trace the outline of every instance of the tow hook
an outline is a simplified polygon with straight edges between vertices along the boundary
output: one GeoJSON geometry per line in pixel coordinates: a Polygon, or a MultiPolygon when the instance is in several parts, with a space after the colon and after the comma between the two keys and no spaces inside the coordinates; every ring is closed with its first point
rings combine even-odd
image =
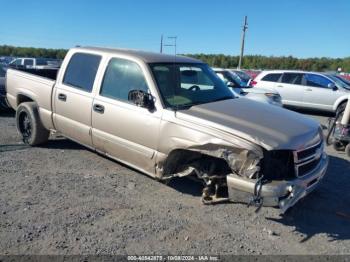
{"type": "Polygon", "coordinates": [[[258,208],[255,211],[255,213],[258,213],[263,205],[263,201],[264,201],[263,197],[261,195],[261,190],[263,185],[266,181],[265,179],[264,181],[264,176],[261,176],[257,181],[255,184],[254,189],[254,194],[248,202],[247,206],[249,207],[253,205],[254,206],[258,208]]]}

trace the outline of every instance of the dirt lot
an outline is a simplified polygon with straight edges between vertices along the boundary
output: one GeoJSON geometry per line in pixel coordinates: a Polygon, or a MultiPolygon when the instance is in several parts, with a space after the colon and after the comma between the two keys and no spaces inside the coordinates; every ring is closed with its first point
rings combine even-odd
{"type": "MultiPolygon", "coordinates": [[[[334,152],[333,149],[327,148],[330,158],[330,165],[323,184],[314,192],[282,217],[276,208],[264,208],[256,215],[255,208],[240,204],[224,204],[212,206],[202,206],[200,199],[201,187],[190,180],[177,180],[168,185],[162,184],[125,166],[96,154],[73,142],[58,138],[53,139],[45,146],[38,148],[29,148],[22,145],[16,131],[13,113],[1,113],[0,121],[0,254],[197,254],[350,254],[350,163],[344,154],[334,152]]],[[[311,116],[325,123],[326,116],[311,116]]]]}

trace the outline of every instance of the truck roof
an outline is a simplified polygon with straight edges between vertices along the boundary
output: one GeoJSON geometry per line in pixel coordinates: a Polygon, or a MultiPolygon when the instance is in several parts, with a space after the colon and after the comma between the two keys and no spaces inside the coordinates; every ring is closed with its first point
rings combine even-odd
{"type": "Polygon", "coordinates": [[[137,58],[144,61],[146,63],[174,63],[172,62],[181,63],[204,63],[201,61],[193,58],[182,56],[177,56],[159,53],[149,52],[139,50],[127,49],[102,48],[98,47],[76,47],[78,48],[73,48],[74,50],[79,51],[79,50],[84,51],[95,51],[103,53],[112,54],[118,54],[130,56],[137,58]]]}

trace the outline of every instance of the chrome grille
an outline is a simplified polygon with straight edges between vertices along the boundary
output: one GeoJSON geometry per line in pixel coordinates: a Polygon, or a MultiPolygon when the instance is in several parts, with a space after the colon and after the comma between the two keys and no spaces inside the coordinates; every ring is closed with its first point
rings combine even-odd
{"type": "Polygon", "coordinates": [[[295,169],[295,173],[297,177],[301,177],[306,175],[308,174],[318,167],[319,163],[320,163],[324,147],[323,141],[320,141],[320,142],[314,145],[304,149],[296,151],[293,152],[294,157],[295,169]]]}

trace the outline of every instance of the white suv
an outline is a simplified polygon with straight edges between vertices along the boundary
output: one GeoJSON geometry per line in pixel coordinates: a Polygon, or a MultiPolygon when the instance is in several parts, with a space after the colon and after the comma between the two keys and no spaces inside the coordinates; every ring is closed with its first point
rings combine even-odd
{"type": "Polygon", "coordinates": [[[239,79],[231,70],[227,69],[217,68],[213,68],[214,71],[218,76],[230,89],[235,95],[245,97],[249,99],[264,103],[278,106],[282,107],[281,97],[277,92],[271,89],[255,88],[248,86],[239,79]]]}
{"type": "Polygon", "coordinates": [[[350,87],[335,77],[334,76],[315,72],[296,71],[276,70],[271,71],[265,71],[259,74],[250,84],[255,87],[271,88],[277,91],[281,95],[283,104],[289,106],[305,108],[335,112],[345,107],[348,97],[350,94],[350,87]]]}

